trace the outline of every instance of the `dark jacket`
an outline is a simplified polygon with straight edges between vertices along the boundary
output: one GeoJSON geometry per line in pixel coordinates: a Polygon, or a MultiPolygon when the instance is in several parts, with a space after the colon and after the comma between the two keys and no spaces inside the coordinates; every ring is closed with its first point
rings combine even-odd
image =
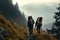
{"type": "Polygon", "coordinates": [[[32,20],[32,23],[28,21],[28,23],[27,23],[29,28],[33,28],[34,22],[34,20],[32,20]]]}

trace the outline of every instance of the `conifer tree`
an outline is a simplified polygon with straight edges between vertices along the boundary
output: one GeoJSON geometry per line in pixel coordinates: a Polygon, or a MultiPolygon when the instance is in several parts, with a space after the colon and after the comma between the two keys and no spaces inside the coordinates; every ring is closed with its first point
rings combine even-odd
{"type": "Polygon", "coordinates": [[[47,29],[48,33],[52,34],[53,35],[59,40],[60,40],[60,3],[58,8],[57,6],[57,8],[58,12],[57,13],[56,11],[54,16],[55,22],[53,24],[52,29],[50,30],[47,29]]]}

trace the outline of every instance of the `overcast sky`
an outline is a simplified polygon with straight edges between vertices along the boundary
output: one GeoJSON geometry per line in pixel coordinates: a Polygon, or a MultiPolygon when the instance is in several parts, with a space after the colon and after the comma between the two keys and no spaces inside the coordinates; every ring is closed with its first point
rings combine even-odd
{"type": "Polygon", "coordinates": [[[60,0],[13,0],[14,5],[17,1],[20,7],[21,6],[31,3],[49,3],[53,2],[58,3],[60,2],[60,0]]]}
{"type": "Polygon", "coordinates": [[[35,21],[38,16],[42,16],[43,18],[43,24],[53,23],[52,22],[55,20],[53,18],[54,14],[55,10],[56,12],[56,8],[58,4],[59,2],[60,4],[60,0],[13,0],[13,4],[15,5],[16,1],[18,3],[19,7],[19,9],[23,11],[25,14],[26,18],[30,15],[32,15],[35,21]]]}

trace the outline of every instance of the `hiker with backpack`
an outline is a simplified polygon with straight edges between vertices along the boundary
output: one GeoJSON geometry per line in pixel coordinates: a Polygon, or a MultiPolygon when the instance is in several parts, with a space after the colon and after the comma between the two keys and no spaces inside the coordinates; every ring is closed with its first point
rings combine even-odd
{"type": "Polygon", "coordinates": [[[40,33],[40,31],[42,24],[42,17],[38,17],[35,25],[37,28],[37,33],[41,34],[40,33]]]}
{"type": "Polygon", "coordinates": [[[28,24],[27,22],[29,30],[29,34],[30,36],[33,35],[33,29],[34,21],[31,15],[30,17],[29,15],[28,20],[28,24]]]}

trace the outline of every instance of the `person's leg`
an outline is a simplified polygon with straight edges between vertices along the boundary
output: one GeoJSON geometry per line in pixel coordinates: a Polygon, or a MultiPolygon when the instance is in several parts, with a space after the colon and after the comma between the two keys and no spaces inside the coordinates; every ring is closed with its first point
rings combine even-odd
{"type": "Polygon", "coordinates": [[[37,26],[37,33],[41,34],[40,33],[40,26],[37,26]]]}
{"type": "Polygon", "coordinates": [[[31,29],[29,27],[29,36],[31,36],[31,29]]]}
{"type": "Polygon", "coordinates": [[[33,27],[31,30],[31,35],[33,35],[33,27]]]}
{"type": "Polygon", "coordinates": [[[40,33],[40,25],[39,27],[39,35],[40,33]]]}
{"type": "Polygon", "coordinates": [[[37,25],[37,33],[39,33],[39,27],[37,25]]]}
{"type": "Polygon", "coordinates": [[[40,34],[41,27],[40,25],[39,28],[39,32],[40,34]]]}

